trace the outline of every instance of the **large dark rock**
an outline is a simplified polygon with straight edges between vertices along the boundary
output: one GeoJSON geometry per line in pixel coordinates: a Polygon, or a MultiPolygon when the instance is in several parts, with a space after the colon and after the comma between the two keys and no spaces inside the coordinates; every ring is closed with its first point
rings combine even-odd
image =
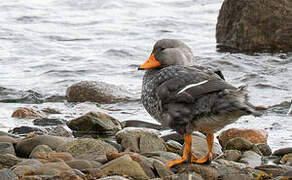
{"type": "Polygon", "coordinates": [[[219,47],[230,48],[241,51],[272,51],[277,50],[292,51],[292,1],[288,0],[225,0],[223,3],[219,13],[216,29],[216,39],[219,47]]]}
{"type": "Polygon", "coordinates": [[[117,86],[110,84],[102,82],[88,81],[81,81],[81,82],[74,84],[67,88],[66,93],[67,100],[71,102],[83,102],[88,101],[100,103],[112,103],[117,102],[124,101],[129,99],[129,93],[126,91],[117,86]]]}

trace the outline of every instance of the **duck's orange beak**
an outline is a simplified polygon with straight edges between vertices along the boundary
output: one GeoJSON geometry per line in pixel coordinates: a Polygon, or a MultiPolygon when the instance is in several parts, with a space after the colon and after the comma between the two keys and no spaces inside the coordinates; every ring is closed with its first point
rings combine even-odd
{"type": "Polygon", "coordinates": [[[140,66],[139,66],[138,70],[151,69],[158,67],[161,65],[155,58],[154,55],[154,53],[151,53],[150,57],[140,66]]]}

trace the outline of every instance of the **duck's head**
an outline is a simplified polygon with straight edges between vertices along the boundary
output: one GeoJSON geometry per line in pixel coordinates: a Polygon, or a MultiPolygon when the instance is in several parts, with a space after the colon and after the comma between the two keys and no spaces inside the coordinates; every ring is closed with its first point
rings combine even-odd
{"type": "Polygon", "coordinates": [[[148,69],[161,68],[172,65],[179,65],[188,66],[192,65],[193,56],[191,50],[186,44],[179,40],[173,39],[162,39],[158,41],[157,41],[154,46],[150,57],[145,61],[146,62],[137,68],[140,70],[148,69]]]}

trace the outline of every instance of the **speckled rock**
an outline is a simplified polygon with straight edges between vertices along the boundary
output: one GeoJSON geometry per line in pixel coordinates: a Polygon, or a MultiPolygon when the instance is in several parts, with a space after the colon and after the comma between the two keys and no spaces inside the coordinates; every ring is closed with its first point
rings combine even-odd
{"type": "Polygon", "coordinates": [[[111,152],[117,152],[117,150],[111,145],[107,143],[100,139],[82,138],[78,139],[77,139],[71,142],[66,143],[59,146],[58,147],[56,151],[61,152],[69,152],[75,158],[91,160],[93,160],[100,155],[106,155],[106,153],[111,152]]]}
{"type": "Polygon", "coordinates": [[[121,143],[122,147],[128,151],[141,152],[141,153],[157,151],[166,151],[166,147],[165,143],[162,139],[158,137],[158,131],[152,129],[140,128],[124,128],[123,130],[119,131],[116,135],[116,139],[118,143],[121,143]]]}
{"type": "Polygon", "coordinates": [[[16,150],[16,154],[21,157],[29,157],[29,156],[34,148],[39,145],[48,145],[52,150],[56,150],[57,146],[58,146],[72,140],[68,139],[67,139],[55,136],[45,135],[41,135],[43,136],[35,136],[31,138],[27,139],[24,139],[17,143],[16,150]]]}
{"type": "Polygon", "coordinates": [[[0,169],[0,179],[3,180],[17,180],[19,179],[15,173],[9,169],[3,168],[5,169],[0,169]]]}
{"type": "Polygon", "coordinates": [[[0,142],[0,154],[5,154],[9,153],[7,154],[11,154],[15,155],[15,152],[13,144],[9,142],[0,142]]]}
{"type": "Polygon", "coordinates": [[[39,145],[35,147],[29,156],[29,158],[42,159],[48,159],[48,154],[49,152],[53,152],[53,151],[49,146],[45,145],[39,145]]]}
{"type": "Polygon", "coordinates": [[[218,176],[218,171],[215,167],[206,165],[194,164],[195,163],[190,164],[188,163],[184,163],[175,166],[178,170],[178,174],[184,173],[187,172],[193,172],[197,173],[204,179],[212,180],[216,180],[219,179],[218,176]]]}
{"type": "Polygon", "coordinates": [[[17,118],[43,118],[47,116],[46,113],[43,112],[35,108],[25,107],[21,107],[19,108],[18,108],[13,112],[12,117],[17,118]]]}
{"type": "Polygon", "coordinates": [[[136,179],[149,179],[149,178],[145,173],[141,167],[138,162],[133,161],[129,155],[125,155],[121,157],[111,161],[107,163],[100,167],[101,171],[105,174],[109,174],[109,175],[113,174],[120,175],[127,175],[136,179]]]}
{"type": "Polygon", "coordinates": [[[36,171],[37,170],[33,167],[28,165],[20,165],[16,167],[12,170],[18,177],[21,177],[27,175],[34,175],[36,171]]]}
{"type": "Polygon", "coordinates": [[[239,137],[237,137],[230,139],[226,144],[225,149],[228,150],[235,150],[244,151],[249,150],[253,147],[253,143],[252,143],[249,141],[243,138],[239,137]]]}
{"type": "Polygon", "coordinates": [[[72,133],[70,132],[65,128],[61,125],[57,125],[56,127],[51,127],[47,129],[48,133],[46,134],[53,136],[69,137],[73,137],[72,133]]]}
{"type": "Polygon", "coordinates": [[[277,50],[292,51],[292,36],[291,38],[292,31],[292,2],[288,0],[225,0],[223,3],[219,13],[216,29],[216,38],[217,42],[220,46],[227,47],[238,50],[257,51],[273,51],[277,50]]]}
{"type": "Polygon", "coordinates": [[[6,168],[10,168],[18,163],[22,161],[23,160],[19,158],[12,154],[0,154],[0,167],[6,168]]]}
{"type": "Polygon", "coordinates": [[[57,175],[61,173],[61,172],[68,171],[72,171],[72,169],[64,162],[50,162],[45,164],[44,164],[39,168],[36,170],[35,174],[38,175],[57,175]]]}
{"type": "Polygon", "coordinates": [[[72,120],[68,121],[67,124],[69,128],[75,131],[96,131],[100,133],[107,133],[108,131],[112,132],[113,131],[115,132],[122,129],[121,123],[116,119],[111,116],[101,112],[95,112],[91,111],[82,116],[72,120]]]}
{"type": "Polygon", "coordinates": [[[41,166],[42,166],[43,163],[36,159],[26,159],[18,163],[12,167],[11,168],[12,170],[17,167],[20,166],[24,166],[26,165],[34,168],[37,169],[41,166]]]}
{"type": "Polygon", "coordinates": [[[253,151],[245,151],[242,156],[240,160],[238,161],[246,164],[247,164],[252,167],[255,168],[253,167],[260,166],[262,163],[262,157],[253,151]]]}
{"type": "Polygon", "coordinates": [[[117,102],[124,101],[129,99],[129,92],[128,92],[117,86],[103,82],[87,81],[82,81],[75,84],[74,84],[67,88],[66,93],[67,100],[70,102],[83,102],[88,101],[102,103],[112,103],[117,102]]]}
{"type": "Polygon", "coordinates": [[[217,170],[217,178],[221,180],[243,180],[252,180],[254,179],[253,174],[246,170],[247,166],[246,164],[229,161],[222,159],[220,159],[215,161],[214,166],[217,170]]]}
{"type": "Polygon", "coordinates": [[[231,161],[235,161],[235,162],[239,160],[241,157],[242,153],[240,151],[236,150],[227,150],[223,152],[223,158],[226,160],[231,161]]]}
{"type": "Polygon", "coordinates": [[[260,143],[262,144],[256,144],[257,148],[259,149],[263,156],[270,156],[272,153],[272,151],[270,147],[266,144],[260,143]]]}

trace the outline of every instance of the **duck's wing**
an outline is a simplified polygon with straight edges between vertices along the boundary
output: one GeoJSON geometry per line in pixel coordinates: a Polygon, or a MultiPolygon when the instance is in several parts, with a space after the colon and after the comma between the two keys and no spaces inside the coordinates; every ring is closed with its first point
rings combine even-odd
{"type": "Polygon", "coordinates": [[[161,105],[172,102],[191,103],[197,99],[205,95],[213,92],[217,92],[226,89],[236,90],[237,88],[229,84],[218,76],[216,73],[212,72],[207,73],[199,69],[192,67],[183,67],[176,72],[173,76],[158,86],[156,90],[156,96],[159,101],[161,105]]]}

